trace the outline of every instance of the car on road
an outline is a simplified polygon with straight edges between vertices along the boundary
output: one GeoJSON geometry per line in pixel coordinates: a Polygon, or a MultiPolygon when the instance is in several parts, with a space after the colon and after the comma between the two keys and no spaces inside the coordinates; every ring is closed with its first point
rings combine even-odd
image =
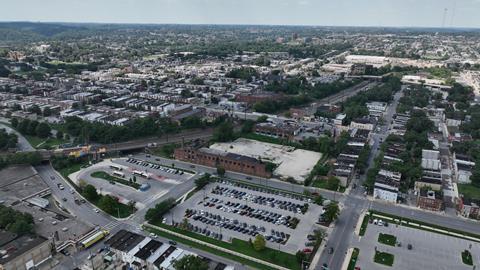
{"type": "Polygon", "coordinates": [[[65,202],[67,201],[67,198],[66,199],[65,197],[61,199],[65,202]]]}
{"type": "Polygon", "coordinates": [[[322,270],[329,270],[328,266],[325,262],[322,266],[322,270]]]}
{"type": "Polygon", "coordinates": [[[329,255],[330,254],[333,254],[334,252],[334,248],[332,247],[331,246],[328,250],[329,255]]]}
{"type": "Polygon", "coordinates": [[[177,242],[170,240],[169,243],[171,245],[177,245],[177,242]]]}
{"type": "Polygon", "coordinates": [[[92,209],[97,213],[101,212],[96,208],[92,209]]]}
{"type": "Polygon", "coordinates": [[[50,179],[53,180],[56,178],[54,176],[50,176],[50,179]]]}

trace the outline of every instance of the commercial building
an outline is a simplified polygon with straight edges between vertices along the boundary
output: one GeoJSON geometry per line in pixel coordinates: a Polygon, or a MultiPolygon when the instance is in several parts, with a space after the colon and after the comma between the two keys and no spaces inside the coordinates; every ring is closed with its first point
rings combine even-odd
{"type": "Polygon", "coordinates": [[[197,149],[189,147],[175,149],[174,155],[176,159],[184,161],[211,167],[221,167],[226,170],[238,172],[266,178],[271,177],[271,172],[266,169],[266,164],[258,159],[233,153],[207,148],[203,148],[197,149]]]}

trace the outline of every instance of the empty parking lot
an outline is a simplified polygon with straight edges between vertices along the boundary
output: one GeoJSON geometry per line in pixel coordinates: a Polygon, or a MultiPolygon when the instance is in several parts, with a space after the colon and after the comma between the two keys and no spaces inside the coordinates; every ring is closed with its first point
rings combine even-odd
{"type": "Polygon", "coordinates": [[[450,270],[472,269],[473,267],[462,263],[461,252],[467,249],[472,253],[474,265],[480,265],[480,244],[478,243],[449,236],[403,226],[397,226],[391,223],[388,227],[371,224],[369,224],[367,228],[366,234],[352,245],[360,249],[357,265],[362,269],[397,269],[408,270],[427,269],[450,270]],[[392,268],[373,262],[375,248],[381,252],[386,252],[394,255],[394,262],[392,268]],[[380,233],[392,235],[396,237],[396,243],[395,247],[377,242],[380,233]]]}

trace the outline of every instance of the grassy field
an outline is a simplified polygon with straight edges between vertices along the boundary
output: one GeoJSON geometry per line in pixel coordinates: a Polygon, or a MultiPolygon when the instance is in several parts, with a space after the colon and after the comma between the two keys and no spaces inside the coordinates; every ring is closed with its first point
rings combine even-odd
{"type": "Polygon", "coordinates": [[[394,255],[389,253],[376,251],[375,254],[374,258],[374,262],[388,266],[392,266],[394,262],[394,255]]]}
{"type": "Polygon", "coordinates": [[[366,232],[368,226],[369,218],[370,220],[370,215],[366,214],[362,222],[361,227],[359,231],[359,236],[364,236],[366,232]]]}
{"type": "Polygon", "coordinates": [[[137,183],[128,181],[128,180],[113,176],[103,171],[99,171],[91,173],[91,176],[96,178],[103,179],[108,181],[112,181],[117,182],[121,184],[129,186],[136,189],[139,189],[141,185],[137,183]]]}
{"type": "Polygon", "coordinates": [[[359,254],[359,250],[358,248],[354,248],[347,270],[354,270],[356,265],[357,259],[359,254]]]}
{"type": "Polygon", "coordinates": [[[40,138],[36,136],[34,136],[26,135],[25,137],[30,144],[35,148],[42,149],[42,148],[49,149],[62,144],[68,143],[68,141],[62,139],[52,138],[40,138]]]}
{"type": "Polygon", "coordinates": [[[463,194],[466,198],[480,200],[480,187],[477,187],[470,184],[458,184],[459,193],[463,194]]]}
{"type": "Polygon", "coordinates": [[[388,245],[393,246],[395,246],[396,242],[396,237],[393,235],[380,233],[378,237],[378,242],[388,245]]]}
{"type": "MultiPolygon", "coordinates": [[[[226,242],[218,240],[202,235],[189,231],[184,230],[164,224],[160,222],[156,222],[154,225],[165,228],[178,233],[212,244],[228,249],[259,259],[281,266],[294,270],[301,270],[300,264],[298,264],[295,255],[267,247],[263,251],[258,251],[254,250],[252,246],[249,242],[234,238],[231,243],[226,242]]],[[[263,265],[260,269],[266,269],[263,265]]],[[[213,253],[217,253],[216,251],[213,253]]]]}
{"type": "MultiPolygon", "coordinates": [[[[327,179],[323,179],[325,180],[315,180],[312,184],[313,187],[335,191],[335,189],[330,187],[327,181],[327,179]]],[[[344,191],[345,193],[346,188],[339,186],[338,187],[337,192],[343,193],[344,191]]]]}
{"type": "Polygon", "coordinates": [[[461,254],[462,258],[462,262],[467,265],[473,265],[473,261],[471,253],[468,250],[464,250],[461,254]]]}
{"type": "Polygon", "coordinates": [[[125,218],[129,216],[134,213],[135,209],[134,209],[130,206],[118,202],[114,205],[112,210],[110,211],[106,211],[108,210],[99,206],[99,202],[102,195],[101,195],[98,200],[94,201],[89,201],[100,209],[112,216],[118,218],[125,218]]]}

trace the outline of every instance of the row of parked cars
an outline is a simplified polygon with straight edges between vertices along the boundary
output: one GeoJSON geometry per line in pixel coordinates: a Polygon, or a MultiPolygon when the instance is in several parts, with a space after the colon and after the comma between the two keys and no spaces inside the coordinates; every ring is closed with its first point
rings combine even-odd
{"type": "Polygon", "coordinates": [[[275,208],[293,212],[299,214],[303,214],[307,211],[308,207],[308,203],[301,204],[292,202],[287,200],[281,200],[274,197],[268,196],[255,195],[247,192],[228,187],[216,186],[211,192],[216,195],[220,195],[250,202],[257,204],[268,206],[275,208]]]}
{"type": "Polygon", "coordinates": [[[293,194],[272,189],[255,186],[250,185],[221,179],[220,178],[217,182],[222,184],[254,191],[270,194],[287,198],[297,200],[301,202],[307,202],[311,203],[313,201],[312,200],[304,196],[293,194]]]}
{"type": "Polygon", "coordinates": [[[183,175],[184,173],[182,170],[176,169],[171,168],[156,164],[147,162],[145,161],[132,158],[128,158],[127,161],[129,163],[136,164],[145,167],[150,167],[150,168],[159,170],[172,174],[176,174],[183,175]]]}
{"type": "Polygon", "coordinates": [[[206,197],[203,202],[201,201],[198,203],[206,207],[213,207],[224,212],[232,213],[247,217],[256,219],[277,225],[284,225],[290,228],[290,220],[293,218],[290,216],[285,216],[280,214],[265,210],[260,209],[256,209],[246,204],[235,202],[228,201],[224,203],[224,201],[220,199],[216,198],[212,198],[206,197]]]}
{"type": "MultiPolygon", "coordinates": [[[[223,216],[202,210],[193,210],[187,209],[185,215],[186,218],[190,218],[196,221],[198,221],[204,224],[238,232],[247,235],[254,237],[258,234],[266,234],[266,228],[262,226],[253,225],[253,224],[250,225],[245,222],[241,222],[236,219],[230,219],[223,216]]],[[[274,242],[283,244],[287,241],[290,236],[289,234],[285,234],[284,232],[276,231],[272,229],[271,234],[265,237],[266,240],[274,242]]],[[[199,233],[203,233],[203,229],[202,231],[199,233]]]]}

